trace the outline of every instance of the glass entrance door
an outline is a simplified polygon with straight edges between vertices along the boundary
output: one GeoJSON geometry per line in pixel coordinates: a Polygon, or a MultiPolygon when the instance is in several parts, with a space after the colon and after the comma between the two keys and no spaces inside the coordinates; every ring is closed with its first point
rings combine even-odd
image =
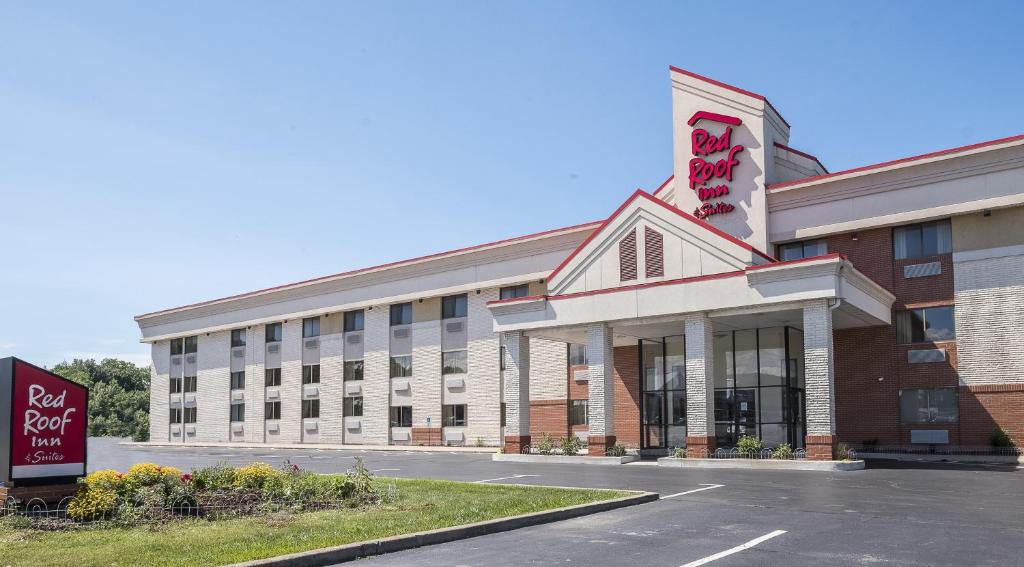
{"type": "Polygon", "coordinates": [[[684,446],[686,435],[685,358],[684,340],[682,336],[672,336],[657,340],[641,340],[639,345],[641,353],[640,359],[641,389],[642,400],[641,409],[641,449],[659,449],[684,446]]]}

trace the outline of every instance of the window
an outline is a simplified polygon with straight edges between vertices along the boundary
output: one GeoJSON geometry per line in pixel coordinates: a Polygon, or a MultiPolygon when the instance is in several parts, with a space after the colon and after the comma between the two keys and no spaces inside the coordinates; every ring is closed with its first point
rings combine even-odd
{"type": "Polygon", "coordinates": [[[827,242],[823,239],[792,242],[778,245],[778,256],[781,261],[815,257],[827,254],[827,242]]]}
{"type": "Polygon", "coordinates": [[[407,355],[405,356],[397,356],[391,357],[390,364],[390,377],[393,378],[408,377],[412,376],[412,355],[407,355]]]}
{"type": "Polygon", "coordinates": [[[956,388],[941,388],[937,389],[916,389],[900,390],[900,401],[901,421],[906,424],[947,423],[958,423],[958,393],[956,388]]]}
{"type": "Polygon", "coordinates": [[[570,426],[582,426],[588,424],[588,400],[571,400],[569,408],[569,422],[570,426]]]}
{"type": "Polygon", "coordinates": [[[281,385],[281,368],[276,368],[274,369],[265,369],[265,387],[277,386],[281,385]]]}
{"type": "Polygon", "coordinates": [[[345,397],[343,403],[343,416],[348,417],[361,417],[363,414],[363,397],[345,397]]]}
{"type": "Polygon", "coordinates": [[[302,368],[302,384],[311,384],[320,383],[320,367],[319,363],[314,365],[304,365],[302,368]]]}
{"type": "Polygon", "coordinates": [[[506,361],[506,348],[503,344],[499,348],[499,368],[501,371],[505,371],[507,366],[506,361]]]}
{"type": "Polygon", "coordinates": [[[183,339],[180,338],[176,339],[172,339],[170,342],[170,353],[172,356],[179,355],[183,354],[184,350],[183,345],[183,339]]]}
{"type": "Polygon", "coordinates": [[[501,287],[499,291],[499,299],[511,299],[525,297],[529,295],[529,284],[521,284],[519,285],[501,287]]]}
{"type": "Polygon", "coordinates": [[[442,405],[442,426],[447,427],[466,426],[467,422],[466,415],[467,406],[464,404],[457,405],[442,405]]]}
{"type": "Polygon", "coordinates": [[[587,365],[586,356],[586,346],[581,344],[570,344],[568,346],[568,362],[569,366],[587,365]]]}
{"type": "Polygon", "coordinates": [[[412,308],[411,303],[394,304],[390,308],[390,324],[393,326],[411,324],[412,320],[412,308]]]}
{"type": "Polygon", "coordinates": [[[897,337],[897,343],[902,344],[955,340],[954,306],[933,307],[900,311],[896,313],[897,337]]]}
{"type": "Polygon", "coordinates": [[[500,404],[500,427],[506,427],[506,403],[502,402],[500,404]]]}
{"type": "Polygon", "coordinates": [[[303,338],[307,338],[318,337],[320,334],[320,317],[304,318],[303,321],[303,338]]]}
{"type": "Polygon", "coordinates": [[[233,422],[243,422],[245,419],[245,404],[232,404],[230,407],[230,420],[233,422]]]}
{"type": "Polygon", "coordinates": [[[189,393],[195,393],[197,390],[197,376],[184,376],[184,392],[189,393]]]}
{"type": "Polygon", "coordinates": [[[394,406],[390,408],[390,427],[412,427],[412,406],[394,406]]]}
{"type": "Polygon", "coordinates": [[[318,399],[302,400],[302,415],[303,419],[310,419],[319,418],[320,412],[320,400],[318,399]]]}
{"type": "Polygon", "coordinates": [[[468,370],[468,354],[465,350],[442,352],[442,374],[465,374],[468,370]]]}
{"type": "Polygon", "coordinates": [[[244,347],[246,344],[246,330],[244,329],[231,330],[231,348],[240,347],[244,347]]]}
{"type": "Polygon", "coordinates": [[[181,423],[182,417],[182,410],[179,408],[171,408],[169,414],[169,424],[176,424],[181,423]]]}
{"type": "Polygon", "coordinates": [[[355,361],[345,361],[343,369],[343,380],[347,381],[354,380],[363,380],[363,374],[364,362],[360,359],[355,361]]]}
{"type": "Polygon", "coordinates": [[[243,389],[245,386],[245,371],[238,371],[236,372],[231,372],[230,379],[230,387],[232,390],[239,389],[243,389]]]}
{"type": "Polygon", "coordinates": [[[193,354],[197,352],[198,338],[199,337],[193,336],[189,337],[184,337],[184,350],[185,354],[193,354]]]}
{"type": "Polygon", "coordinates": [[[187,407],[183,409],[183,419],[184,423],[188,424],[192,424],[196,423],[197,419],[197,407],[187,407]]]}
{"type": "Polygon", "coordinates": [[[265,330],[265,340],[267,343],[274,342],[280,342],[282,339],[282,323],[273,323],[271,324],[267,324],[265,330]]]}
{"type": "Polygon", "coordinates": [[[459,318],[467,316],[467,294],[458,294],[460,295],[446,296],[442,298],[442,319],[459,318]]]}
{"type": "Polygon", "coordinates": [[[281,401],[275,401],[273,402],[265,402],[265,420],[276,420],[280,419],[281,415],[281,401]]]}
{"type": "Polygon", "coordinates": [[[364,310],[357,310],[344,313],[344,332],[362,331],[364,328],[364,310]]]}
{"type": "Polygon", "coordinates": [[[169,393],[174,394],[181,393],[182,389],[182,380],[179,378],[170,378],[169,385],[169,393]]]}
{"type": "Polygon", "coordinates": [[[894,257],[898,260],[930,256],[949,253],[952,249],[951,223],[948,219],[893,228],[894,257]]]}

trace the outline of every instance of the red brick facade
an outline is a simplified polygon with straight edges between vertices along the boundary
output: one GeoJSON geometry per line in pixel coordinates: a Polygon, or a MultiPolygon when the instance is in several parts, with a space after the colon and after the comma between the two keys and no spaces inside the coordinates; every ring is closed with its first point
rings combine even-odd
{"type": "Polygon", "coordinates": [[[442,431],[440,427],[424,428],[414,427],[411,434],[412,444],[424,446],[439,446],[443,444],[442,431]]]}
{"type": "Polygon", "coordinates": [[[614,431],[617,442],[629,448],[640,448],[640,406],[641,400],[640,393],[639,346],[616,347],[614,351],[614,431]]]}
{"type": "Polygon", "coordinates": [[[997,427],[1002,429],[1018,447],[1024,446],[1024,384],[1006,384],[1004,385],[988,385],[966,386],[960,388],[960,434],[962,445],[983,446],[989,445],[991,436],[997,427]]]}
{"type": "Polygon", "coordinates": [[[530,400],[530,435],[534,438],[539,438],[547,434],[557,439],[566,436],[568,431],[568,417],[567,400],[560,399],[552,400],[530,400]]]}

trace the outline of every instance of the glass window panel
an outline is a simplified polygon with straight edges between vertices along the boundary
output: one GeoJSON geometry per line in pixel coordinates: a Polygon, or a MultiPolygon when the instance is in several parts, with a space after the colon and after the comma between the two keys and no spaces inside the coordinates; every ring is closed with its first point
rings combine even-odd
{"type": "Polygon", "coordinates": [[[360,395],[356,397],[345,397],[343,401],[343,416],[348,417],[361,417],[363,414],[363,399],[360,395]]]}
{"type": "Polygon", "coordinates": [[[734,405],[737,423],[751,426],[755,426],[757,422],[757,389],[752,388],[748,389],[735,389],[734,405]]]}
{"type": "Polygon", "coordinates": [[[303,319],[303,338],[318,337],[320,334],[320,317],[314,317],[303,319]]]}
{"type": "Polygon", "coordinates": [[[785,327],[758,329],[759,348],[760,386],[784,385],[787,372],[785,354],[785,327]]]}
{"type": "Polygon", "coordinates": [[[320,365],[304,365],[302,368],[302,384],[312,384],[320,382],[320,365]]]}
{"type": "Polygon", "coordinates": [[[735,331],[735,378],[737,387],[750,387],[757,386],[758,382],[757,350],[756,343],[756,330],[751,330],[735,331]]]}
{"type": "Polygon", "coordinates": [[[265,326],[265,342],[278,342],[282,340],[282,323],[272,323],[265,326]]]}
{"type": "Polygon", "coordinates": [[[170,342],[170,352],[171,356],[183,354],[184,349],[183,344],[183,339],[180,338],[176,339],[172,339],[170,342]]]}
{"type": "Polygon", "coordinates": [[[921,229],[920,225],[910,225],[912,226],[898,227],[893,230],[894,252],[895,259],[899,260],[919,257],[922,255],[921,234],[921,229]]]}
{"type": "Polygon", "coordinates": [[[669,398],[667,423],[671,425],[686,425],[686,395],[685,390],[673,390],[668,393],[669,398]]]}
{"type": "Polygon", "coordinates": [[[735,426],[731,423],[715,423],[716,444],[720,447],[730,447],[735,445],[735,426]]]}
{"type": "Polygon", "coordinates": [[[182,380],[178,378],[170,378],[169,385],[169,392],[173,394],[176,393],[181,393],[182,389],[182,380]]]}
{"type": "Polygon", "coordinates": [[[791,384],[795,385],[798,388],[804,388],[804,354],[803,335],[802,331],[793,328],[789,328],[789,364],[791,384]]]}
{"type": "Polygon", "coordinates": [[[243,389],[245,386],[245,371],[238,371],[236,372],[231,372],[230,379],[230,389],[243,389]]]}
{"type": "Polygon", "coordinates": [[[500,288],[500,299],[511,299],[529,296],[529,284],[519,284],[521,285],[509,286],[500,288]]]}
{"type": "Polygon", "coordinates": [[[442,353],[442,374],[463,374],[468,372],[468,351],[462,350],[460,351],[452,351],[442,353]]]}
{"type": "Polygon", "coordinates": [[[588,425],[588,400],[570,400],[569,421],[569,426],[581,426],[588,425]]]}
{"type": "Polygon", "coordinates": [[[569,366],[586,365],[586,346],[581,344],[573,344],[569,343],[568,348],[569,366]]]}
{"type": "Polygon", "coordinates": [[[720,389],[714,391],[715,401],[715,408],[714,410],[716,422],[732,422],[734,419],[734,398],[732,389],[720,389]]]}
{"type": "Polygon", "coordinates": [[[684,340],[682,336],[674,336],[665,338],[665,348],[667,356],[665,360],[666,370],[666,389],[673,390],[681,390],[685,389],[685,359],[684,340]]]}
{"type": "Polygon", "coordinates": [[[784,422],[784,408],[783,404],[784,394],[784,388],[780,387],[764,387],[760,389],[760,415],[762,423],[780,422],[784,422]]]}
{"type": "Polygon", "coordinates": [[[184,342],[184,346],[185,354],[191,354],[197,352],[198,341],[198,337],[194,336],[189,337],[185,337],[184,342]]]}
{"type": "Polygon", "coordinates": [[[245,329],[240,329],[238,330],[232,330],[231,335],[231,346],[232,348],[245,346],[246,342],[246,333],[245,329]]]}
{"type": "Polygon", "coordinates": [[[662,410],[663,402],[663,394],[659,392],[649,393],[644,394],[644,422],[648,424],[663,424],[663,414],[662,410]]]}
{"type": "Polygon", "coordinates": [[[361,359],[357,361],[345,361],[343,368],[343,380],[347,381],[354,380],[363,380],[363,371],[364,363],[361,359]]]}
{"type": "Polygon", "coordinates": [[[467,317],[467,294],[459,294],[461,295],[447,296],[442,298],[442,319],[467,317]]]}
{"type": "Polygon", "coordinates": [[[761,439],[763,447],[769,447],[773,448],[782,443],[788,443],[788,426],[785,424],[763,424],[761,427],[761,439]]]}
{"type": "Polygon", "coordinates": [[[412,406],[395,406],[390,408],[390,427],[412,427],[412,406]]]}
{"type": "Polygon", "coordinates": [[[351,332],[364,330],[364,314],[363,310],[358,310],[356,311],[346,312],[344,315],[344,332],[351,332]]]}
{"type": "Polygon", "coordinates": [[[916,389],[900,391],[900,400],[901,420],[905,423],[911,424],[920,423],[954,423],[958,421],[958,394],[956,388],[943,388],[939,389],[916,389]]]}
{"type": "Polygon", "coordinates": [[[929,341],[945,341],[955,339],[955,331],[954,306],[944,306],[924,309],[924,340],[929,341]]]}
{"type": "Polygon", "coordinates": [[[391,357],[390,370],[390,378],[407,377],[412,376],[412,356],[401,356],[397,357],[391,357]]]}
{"type": "Polygon", "coordinates": [[[784,244],[779,246],[779,259],[784,261],[787,260],[795,260],[803,257],[803,244],[799,242],[798,242],[784,244]]]}
{"type": "Polygon", "coordinates": [[[732,372],[732,332],[714,334],[713,342],[714,362],[714,384],[715,388],[733,387],[732,372]]]}
{"type": "Polygon", "coordinates": [[[311,400],[302,400],[302,417],[305,419],[319,418],[320,404],[320,399],[313,399],[311,400]]]}
{"type": "Polygon", "coordinates": [[[265,402],[265,420],[273,420],[280,419],[280,414],[281,402],[265,402]]]}
{"type": "Polygon", "coordinates": [[[687,429],[685,425],[671,425],[667,427],[667,442],[669,447],[682,447],[686,445],[686,435],[687,429]]]}
{"type": "Polygon", "coordinates": [[[803,244],[803,257],[807,258],[821,256],[827,254],[827,243],[823,238],[818,240],[808,241],[803,244]]]}
{"type": "Polygon", "coordinates": [[[245,419],[244,414],[245,416],[245,404],[232,404],[230,408],[230,420],[234,422],[243,422],[245,419]]]}
{"type": "Polygon", "coordinates": [[[644,373],[644,391],[654,391],[663,389],[663,373],[662,366],[663,362],[662,351],[662,343],[645,340],[642,343],[642,350],[644,373]]]}
{"type": "Polygon", "coordinates": [[[934,423],[954,423],[958,421],[958,391],[954,388],[943,388],[929,391],[929,405],[934,423]]]}
{"type": "Polygon", "coordinates": [[[390,324],[393,326],[411,324],[411,303],[394,304],[390,308],[390,324]]]}

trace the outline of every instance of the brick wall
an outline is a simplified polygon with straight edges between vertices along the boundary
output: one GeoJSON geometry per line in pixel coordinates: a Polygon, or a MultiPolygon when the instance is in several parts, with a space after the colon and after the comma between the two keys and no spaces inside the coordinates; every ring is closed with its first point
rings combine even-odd
{"type": "Polygon", "coordinates": [[[990,437],[997,427],[1002,429],[1018,447],[1024,447],[1024,384],[1004,384],[1002,385],[985,385],[965,386],[960,389],[960,421],[961,443],[965,445],[978,446],[988,445],[990,437]]]}
{"type": "Polygon", "coordinates": [[[548,434],[557,439],[566,436],[568,432],[568,424],[567,403],[566,399],[542,400],[530,399],[530,434],[533,439],[532,443],[536,444],[541,436],[548,434]]]}
{"type": "Polygon", "coordinates": [[[614,430],[617,442],[627,447],[636,448],[640,447],[640,384],[639,361],[639,346],[614,347],[614,430]]]}

